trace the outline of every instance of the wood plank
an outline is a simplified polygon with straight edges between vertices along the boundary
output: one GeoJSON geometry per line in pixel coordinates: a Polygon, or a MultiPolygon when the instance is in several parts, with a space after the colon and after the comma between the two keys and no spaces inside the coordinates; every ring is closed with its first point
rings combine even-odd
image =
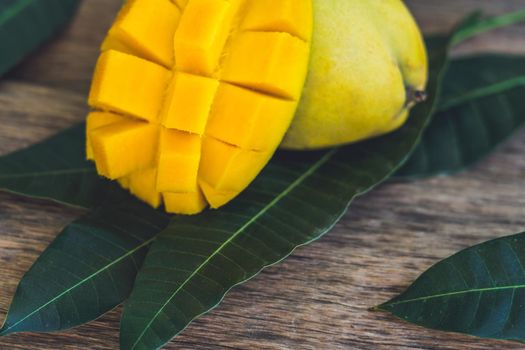
{"type": "MultiPolygon", "coordinates": [[[[220,307],[194,323],[165,349],[455,349],[517,349],[522,347],[514,343],[480,340],[464,336],[428,331],[396,320],[388,315],[369,312],[368,308],[388,299],[399,292],[430,265],[460,249],[485,240],[525,229],[525,160],[523,156],[525,145],[525,130],[495,154],[468,172],[458,176],[407,183],[388,183],[357,201],[346,216],[329,235],[314,244],[300,249],[288,261],[269,269],[253,280],[233,290],[220,307]]],[[[86,0],[75,22],[58,40],[51,43],[27,60],[0,83],[0,155],[28,145],[82,119],[87,111],[84,102],[99,44],[121,0],[86,0]]],[[[0,314],[5,314],[19,279],[61,228],[83,211],[0,192],[0,314]]],[[[99,320],[65,333],[12,335],[0,339],[0,349],[49,350],[53,349],[76,350],[109,350],[118,348],[118,313],[117,309],[99,320]]],[[[463,15],[477,8],[484,8],[487,13],[494,14],[525,7],[525,0],[413,0],[407,1],[426,32],[446,31],[463,15]]],[[[525,53],[525,26],[517,26],[472,40],[461,48],[458,53],[489,51],[525,53]]]]}

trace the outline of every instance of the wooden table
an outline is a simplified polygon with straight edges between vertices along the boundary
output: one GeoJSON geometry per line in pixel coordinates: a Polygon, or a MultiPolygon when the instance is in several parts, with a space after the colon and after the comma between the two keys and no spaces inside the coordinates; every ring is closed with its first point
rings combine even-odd
{"type": "MultiPolygon", "coordinates": [[[[507,342],[483,341],[468,337],[425,330],[396,320],[385,314],[368,312],[368,308],[388,299],[403,290],[411,281],[432,264],[460,249],[488,239],[525,230],[525,129],[496,153],[468,172],[457,176],[410,183],[388,183],[355,202],[350,211],[331,233],[318,242],[299,250],[287,261],[266,271],[250,282],[233,290],[219,308],[194,323],[178,338],[166,349],[455,349],[517,349],[523,346],[507,342]]],[[[61,37],[38,52],[0,82],[0,155],[35,142],[81,120],[86,114],[85,100],[99,44],[121,0],[85,0],[77,19],[61,37]]],[[[5,314],[19,279],[62,227],[80,215],[82,211],[0,192],[0,316],[5,314]]],[[[118,348],[119,309],[90,324],[65,333],[12,335],[0,339],[0,349],[46,350],[51,349],[80,349],[105,350],[118,348]]],[[[494,14],[525,7],[525,0],[408,0],[426,32],[447,30],[459,17],[478,7],[494,14]]],[[[525,26],[498,31],[467,43],[458,53],[492,50],[525,53],[525,26]]]]}

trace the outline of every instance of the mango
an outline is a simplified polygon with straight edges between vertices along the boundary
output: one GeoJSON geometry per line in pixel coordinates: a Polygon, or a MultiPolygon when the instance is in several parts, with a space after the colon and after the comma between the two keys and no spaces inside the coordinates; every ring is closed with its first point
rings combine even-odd
{"type": "Polygon", "coordinates": [[[166,211],[181,214],[196,214],[208,207],[219,208],[237,197],[255,178],[271,158],[278,147],[299,150],[326,148],[359,141],[393,131],[405,123],[413,106],[424,99],[428,73],[427,53],[416,23],[401,0],[127,0],[103,43],[88,102],[93,110],[88,116],[86,130],[86,157],[95,162],[100,175],[113,179],[136,196],[156,208],[163,204],[166,211]]]}
{"type": "Polygon", "coordinates": [[[166,212],[191,215],[199,213],[207,207],[217,208],[236,198],[255,178],[268,162],[280,144],[293,119],[307,75],[313,26],[313,9],[311,0],[127,0],[102,45],[91,88],[89,104],[93,110],[88,117],[86,147],[87,157],[95,162],[99,174],[113,180],[153,207],[164,205],[166,212]]]}
{"type": "Polygon", "coordinates": [[[398,0],[313,0],[315,19],[308,76],[297,112],[281,146],[288,149],[305,150],[331,147],[359,141],[391,132],[405,123],[412,107],[423,99],[428,76],[428,63],[426,49],[418,26],[402,1],[398,0]]]}

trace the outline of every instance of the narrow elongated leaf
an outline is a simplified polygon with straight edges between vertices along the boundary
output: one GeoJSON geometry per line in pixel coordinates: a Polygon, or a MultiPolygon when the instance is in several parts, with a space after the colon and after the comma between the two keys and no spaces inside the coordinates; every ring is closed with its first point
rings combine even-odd
{"type": "Polygon", "coordinates": [[[396,178],[415,178],[454,173],[465,169],[487,156],[525,123],[525,57],[485,55],[462,59],[452,62],[445,77],[443,88],[443,93],[438,112],[425,132],[422,141],[407,164],[396,174],[396,178]]]}
{"type": "Polygon", "coordinates": [[[467,249],[434,265],[420,277],[401,295],[378,307],[378,309],[387,311],[404,320],[429,328],[464,333],[481,337],[525,341],[525,232],[517,235],[502,238],[484,243],[467,249]]]}
{"type": "Polygon", "coordinates": [[[369,190],[389,177],[404,161],[417,142],[430,117],[436,97],[442,70],[445,65],[448,39],[442,38],[429,42],[432,59],[432,75],[429,101],[416,109],[412,118],[401,130],[389,136],[348,147],[317,153],[281,153],[277,155],[249,189],[230,205],[218,211],[209,211],[196,217],[174,217],[167,229],[162,232],[150,249],[143,267],[139,272],[130,300],[126,303],[121,325],[121,349],[157,349],[181,331],[194,319],[215,307],[232,287],[253,277],[264,268],[285,259],[296,248],[317,239],[329,230],[345,212],[353,198],[369,190]]]}
{"type": "Polygon", "coordinates": [[[0,5],[0,76],[4,74],[26,56],[37,48],[44,42],[48,40],[59,30],[64,26],[73,15],[81,0],[1,0],[0,5]]]}
{"type": "Polygon", "coordinates": [[[123,201],[98,208],[68,226],[43,253],[21,280],[10,308],[5,324],[0,331],[0,336],[15,332],[46,332],[66,329],[93,320],[121,303],[127,298],[133,285],[133,281],[146,253],[148,247],[156,234],[166,227],[170,217],[130,198],[125,198],[123,201]]]}
{"type": "Polygon", "coordinates": [[[504,15],[487,18],[482,18],[481,13],[477,13],[472,16],[468,24],[462,27],[455,35],[453,43],[457,44],[486,32],[496,29],[513,25],[514,24],[525,21],[525,9],[504,14],[504,15]]]}
{"type": "Polygon", "coordinates": [[[109,189],[116,186],[98,176],[93,164],[85,160],[85,124],[82,123],[53,137],[48,140],[12,154],[0,158],[0,189],[11,192],[26,195],[33,197],[50,199],[61,203],[88,208],[100,203],[106,198],[109,189]]]}

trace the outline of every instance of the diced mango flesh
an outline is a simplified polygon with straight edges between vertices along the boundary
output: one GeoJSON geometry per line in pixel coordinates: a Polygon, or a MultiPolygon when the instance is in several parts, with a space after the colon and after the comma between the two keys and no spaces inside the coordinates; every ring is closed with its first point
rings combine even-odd
{"type": "Polygon", "coordinates": [[[291,121],[290,115],[295,112],[296,102],[280,99],[228,84],[223,82],[219,87],[206,129],[206,134],[224,142],[245,149],[263,151],[270,151],[275,148],[275,145],[280,143],[282,136],[288,128],[291,121]]]}
{"type": "Polygon", "coordinates": [[[174,40],[175,56],[176,65],[182,70],[196,74],[200,74],[208,76],[212,75],[219,66],[221,56],[232,27],[232,24],[239,6],[235,6],[238,1],[234,0],[190,0],[186,6],[181,19],[179,28],[175,34],[174,40]]]}
{"type": "Polygon", "coordinates": [[[118,181],[120,185],[153,207],[159,207],[163,202],[166,211],[181,214],[197,214],[207,207],[218,208],[228,203],[247,187],[265,166],[279,145],[294,115],[306,76],[313,23],[312,0],[127,0],[104,42],[92,85],[89,102],[94,111],[88,114],[86,156],[95,161],[99,174],[118,181]]]}
{"type": "Polygon", "coordinates": [[[130,192],[155,208],[159,207],[161,203],[161,193],[156,189],[157,169],[155,168],[149,168],[151,169],[140,170],[133,173],[128,176],[129,188],[130,192]]]}
{"type": "Polygon", "coordinates": [[[269,31],[289,33],[305,41],[311,41],[313,26],[312,5],[312,1],[284,0],[259,0],[252,3],[247,12],[242,25],[243,29],[251,31],[258,31],[265,32],[269,31]]]}
{"type": "Polygon", "coordinates": [[[249,185],[262,169],[261,165],[264,166],[269,160],[273,152],[261,152],[243,149],[227,144],[212,137],[207,137],[203,140],[201,165],[199,171],[199,179],[221,192],[237,192],[239,193],[249,185]]]}
{"type": "Polygon", "coordinates": [[[131,120],[127,120],[92,130],[90,134],[90,138],[96,162],[98,173],[111,179],[117,179],[136,171],[145,169],[154,165],[156,155],[159,129],[157,125],[131,120]]]}
{"type": "Polygon", "coordinates": [[[201,135],[204,133],[210,112],[219,84],[217,80],[205,77],[180,72],[176,72],[168,88],[160,118],[162,124],[167,128],[180,130],[201,135]]]}
{"type": "Polygon", "coordinates": [[[160,143],[158,165],[157,189],[162,192],[177,192],[182,193],[195,192],[197,188],[197,181],[201,156],[201,137],[197,135],[187,133],[175,130],[169,130],[165,129],[162,133],[160,143]]]}
{"type": "Polygon", "coordinates": [[[231,192],[224,191],[220,191],[216,189],[212,186],[201,180],[199,183],[199,185],[204,194],[206,192],[206,199],[210,206],[210,207],[215,209],[220,207],[226,204],[232,200],[240,194],[236,191],[229,191],[231,192]]]}
{"type": "Polygon", "coordinates": [[[182,10],[186,5],[188,1],[189,0],[171,0],[178,8],[182,10]]]}
{"type": "Polygon", "coordinates": [[[308,57],[309,49],[308,44],[288,33],[274,32],[243,32],[233,39],[230,47],[231,51],[227,57],[222,75],[222,80],[288,99],[298,100],[301,95],[304,81],[296,78],[307,71],[308,60],[303,57],[308,57]]]}
{"type": "Polygon", "coordinates": [[[171,193],[165,192],[163,196],[165,207],[167,212],[187,215],[192,215],[197,214],[203,211],[208,205],[208,204],[201,191],[190,193],[171,193]]]}
{"type": "Polygon", "coordinates": [[[89,160],[94,160],[94,155],[91,143],[90,136],[91,132],[96,129],[105,126],[126,120],[126,118],[120,115],[112,113],[106,112],[90,112],[86,120],[86,158],[89,160]]]}
{"type": "Polygon", "coordinates": [[[169,0],[127,0],[110,30],[108,36],[104,42],[102,49],[107,50],[111,49],[120,50],[125,47],[125,52],[132,53],[147,58],[147,59],[170,68],[173,64],[173,46],[172,41],[180,19],[181,11],[176,5],[169,0]]]}
{"type": "Polygon", "coordinates": [[[166,85],[171,75],[169,71],[158,65],[140,58],[113,50],[102,52],[99,59],[92,84],[89,100],[90,106],[97,109],[113,111],[143,119],[151,122],[156,121],[162,104],[166,85]]]}

